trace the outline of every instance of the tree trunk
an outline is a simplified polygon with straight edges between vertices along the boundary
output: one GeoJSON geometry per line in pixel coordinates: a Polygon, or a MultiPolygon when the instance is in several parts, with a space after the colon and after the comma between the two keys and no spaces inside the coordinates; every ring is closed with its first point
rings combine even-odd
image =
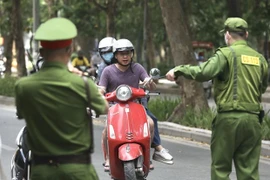
{"type": "MultiPolygon", "coordinates": [[[[148,7],[146,13],[147,13],[146,18],[147,18],[146,21],[147,22],[146,25],[146,47],[148,62],[149,62],[148,65],[148,70],[149,72],[150,68],[152,68],[156,67],[155,56],[155,50],[153,40],[153,36],[151,24],[152,24],[151,22],[151,18],[150,14],[151,14],[149,11],[149,7],[148,7]]],[[[144,0],[146,1],[145,5],[148,6],[148,1],[149,0],[144,0]]]]}
{"type": "Polygon", "coordinates": [[[18,67],[17,65],[18,75],[19,77],[27,75],[25,60],[25,52],[23,38],[23,29],[22,25],[21,10],[20,12],[21,6],[20,1],[16,0],[13,0],[13,19],[12,19],[14,26],[14,36],[16,51],[16,56],[18,67]]]}
{"type": "Polygon", "coordinates": [[[240,5],[240,3],[241,5],[240,0],[227,0],[229,13],[229,17],[242,17],[242,15],[240,5]]]}
{"type": "Polygon", "coordinates": [[[4,44],[5,54],[4,54],[7,60],[6,63],[6,70],[5,74],[7,75],[11,75],[11,71],[13,56],[12,52],[13,42],[14,38],[13,40],[13,31],[11,30],[9,35],[8,36],[4,36],[5,41],[4,44]]]}
{"type": "MultiPolygon", "coordinates": [[[[185,21],[182,8],[179,0],[170,0],[170,4],[166,0],[160,0],[160,5],[162,12],[163,18],[166,28],[175,65],[186,64],[193,64],[193,65],[197,64],[194,58],[190,37],[186,22],[185,21]]],[[[181,77],[177,79],[177,84],[180,86],[179,93],[182,99],[182,103],[177,106],[172,114],[167,121],[172,121],[177,118],[177,119],[181,119],[185,114],[186,110],[192,108],[197,111],[205,110],[208,106],[207,100],[204,94],[204,91],[201,83],[185,79],[181,77]]]]}
{"type": "Polygon", "coordinates": [[[146,70],[147,68],[148,70],[149,65],[149,61],[147,61],[147,37],[148,33],[147,35],[147,30],[146,26],[147,28],[148,14],[148,0],[144,0],[144,5],[143,3],[144,8],[143,27],[143,47],[142,60],[142,64],[146,70]]]}
{"type": "MultiPolygon", "coordinates": [[[[14,36],[14,31],[12,21],[8,24],[8,29],[10,29],[9,34],[8,32],[5,36],[4,34],[4,56],[5,56],[7,61],[6,62],[6,70],[5,74],[7,75],[11,75],[12,72],[11,71],[13,56],[12,51],[14,36]]],[[[7,15],[9,19],[12,20],[13,14],[13,12],[12,3],[5,1],[3,7],[5,7],[5,11],[6,17],[7,15]]]]}
{"type": "Polygon", "coordinates": [[[138,27],[138,31],[137,38],[136,42],[137,42],[136,44],[135,51],[137,58],[137,62],[141,64],[142,64],[142,59],[143,53],[142,55],[143,51],[142,47],[143,41],[143,33],[142,29],[143,29],[142,27],[138,27]]]}
{"type": "Polygon", "coordinates": [[[106,10],[106,14],[107,28],[107,36],[110,37],[115,37],[115,31],[114,20],[115,14],[116,4],[116,0],[109,0],[108,3],[106,10]]]}

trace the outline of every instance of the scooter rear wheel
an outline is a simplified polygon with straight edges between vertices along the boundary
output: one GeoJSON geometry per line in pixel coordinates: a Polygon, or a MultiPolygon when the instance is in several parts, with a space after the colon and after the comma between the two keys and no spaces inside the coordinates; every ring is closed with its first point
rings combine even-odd
{"type": "Polygon", "coordinates": [[[124,163],[123,161],[124,168],[125,180],[133,180],[137,179],[136,177],[135,166],[134,161],[125,161],[124,163]]]}

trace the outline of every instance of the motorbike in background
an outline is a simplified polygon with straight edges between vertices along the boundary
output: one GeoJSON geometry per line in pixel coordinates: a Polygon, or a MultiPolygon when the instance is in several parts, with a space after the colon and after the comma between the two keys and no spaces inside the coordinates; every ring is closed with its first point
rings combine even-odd
{"type": "Polygon", "coordinates": [[[4,78],[6,69],[6,64],[5,66],[6,61],[6,57],[4,55],[4,46],[0,45],[0,78],[4,78]]]}
{"type": "Polygon", "coordinates": [[[30,178],[30,172],[31,168],[30,164],[31,156],[31,152],[28,148],[26,142],[26,133],[27,129],[25,125],[19,132],[17,136],[16,141],[17,148],[11,160],[11,179],[14,180],[29,180],[30,178]]]}
{"type": "Polygon", "coordinates": [[[83,72],[83,76],[85,76],[92,79],[94,81],[96,80],[97,76],[97,67],[93,67],[81,66],[76,66],[74,67],[83,72]]]}
{"type": "Polygon", "coordinates": [[[6,69],[4,60],[2,59],[0,59],[0,76],[1,78],[4,77],[6,69]]]}
{"type": "Polygon", "coordinates": [[[207,99],[210,99],[212,95],[212,80],[207,81],[203,82],[203,90],[204,88],[205,95],[207,99]]]}

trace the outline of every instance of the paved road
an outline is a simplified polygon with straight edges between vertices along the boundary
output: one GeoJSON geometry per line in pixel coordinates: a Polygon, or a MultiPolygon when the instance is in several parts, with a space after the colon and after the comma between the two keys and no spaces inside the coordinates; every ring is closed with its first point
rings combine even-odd
{"type": "MultiPolygon", "coordinates": [[[[174,157],[174,165],[171,166],[160,163],[154,161],[155,170],[150,173],[147,179],[150,180],[162,180],[169,179],[176,180],[180,179],[187,180],[210,180],[210,156],[209,145],[189,141],[184,139],[173,137],[166,136],[162,136],[163,145],[170,150],[170,152],[174,157]]],[[[24,126],[24,121],[18,121],[15,117],[15,108],[11,106],[6,106],[0,105],[0,134],[3,140],[1,163],[2,162],[4,172],[6,176],[10,179],[9,168],[10,170],[10,160],[15,149],[15,139],[18,132],[20,128],[24,126]]],[[[95,121],[95,140],[96,144],[95,148],[95,152],[93,156],[93,163],[96,169],[101,180],[108,180],[110,179],[107,173],[103,172],[103,169],[101,165],[103,161],[103,156],[101,150],[100,143],[99,145],[101,132],[103,128],[103,124],[99,121],[95,121]]],[[[266,180],[270,179],[270,159],[261,158],[260,168],[261,180],[266,180]]],[[[235,172],[233,171],[231,179],[235,180],[235,172]]]]}

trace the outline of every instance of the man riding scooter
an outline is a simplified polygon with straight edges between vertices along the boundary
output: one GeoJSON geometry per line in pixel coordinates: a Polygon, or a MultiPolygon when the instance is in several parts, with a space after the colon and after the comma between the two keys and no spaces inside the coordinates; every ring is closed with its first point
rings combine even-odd
{"type": "MultiPolygon", "coordinates": [[[[145,85],[149,81],[149,77],[150,78],[145,70],[140,64],[132,62],[132,58],[134,54],[134,48],[132,44],[129,40],[125,39],[120,39],[115,42],[113,46],[114,57],[111,60],[117,62],[105,68],[102,74],[99,82],[99,86],[103,89],[103,93],[107,92],[111,92],[115,90],[120,84],[126,84],[132,87],[138,88],[140,79],[145,85]]],[[[173,158],[168,152],[165,148],[163,148],[160,142],[160,138],[158,129],[157,120],[153,114],[146,108],[147,113],[151,118],[154,122],[154,129],[155,127],[153,140],[151,145],[155,150],[153,156],[154,160],[168,164],[173,164],[173,158]]],[[[107,158],[104,165],[105,171],[109,171],[108,170],[109,163],[107,158]]],[[[106,144],[106,135],[107,134],[103,133],[103,140],[105,146],[106,144]]],[[[154,82],[151,82],[150,86],[155,86],[154,82]]]]}

